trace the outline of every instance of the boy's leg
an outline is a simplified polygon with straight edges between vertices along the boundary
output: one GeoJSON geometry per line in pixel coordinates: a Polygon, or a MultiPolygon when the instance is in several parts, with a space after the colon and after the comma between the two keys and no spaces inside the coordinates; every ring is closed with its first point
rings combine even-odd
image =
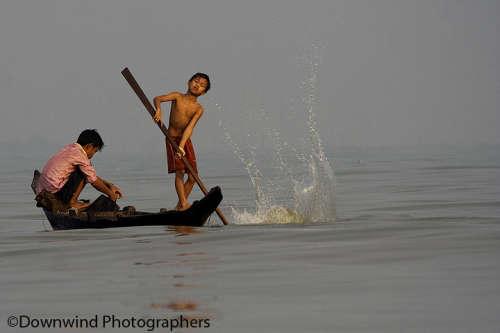
{"type": "Polygon", "coordinates": [[[185,192],[184,181],[184,170],[176,170],[175,186],[179,201],[178,202],[176,209],[179,210],[185,210],[189,208],[189,204],[188,204],[185,192]]]}
{"type": "Polygon", "coordinates": [[[184,184],[184,190],[186,199],[186,201],[189,196],[192,190],[195,183],[194,177],[190,174],[192,173],[188,173],[188,178],[184,184]]]}
{"type": "MultiPolygon", "coordinates": [[[[185,156],[191,166],[196,173],[197,171],[197,166],[195,153],[193,145],[190,139],[186,140],[185,149],[186,154],[185,156]]],[[[184,188],[186,199],[188,198],[193,188],[195,182],[194,178],[188,170],[186,170],[187,175],[188,173],[188,178],[184,184],[184,188]]]]}

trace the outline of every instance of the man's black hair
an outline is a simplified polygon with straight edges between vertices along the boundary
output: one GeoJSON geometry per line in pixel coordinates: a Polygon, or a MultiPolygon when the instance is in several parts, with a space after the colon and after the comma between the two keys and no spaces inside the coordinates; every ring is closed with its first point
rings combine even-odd
{"type": "Polygon", "coordinates": [[[83,131],[82,131],[77,140],[77,143],[83,146],[90,144],[94,147],[96,147],[99,151],[103,148],[104,144],[102,139],[96,129],[87,129],[83,131]]]}
{"type": "Polygon", "coordinates": [[[205,93],[208,92],[211,86],[210,80],[208,75],[204,73],[198,72],[191,77],[189,81],[190,82],[199,77],[205,79],[207,81],[207,85],[205,91],[205,93]]]}

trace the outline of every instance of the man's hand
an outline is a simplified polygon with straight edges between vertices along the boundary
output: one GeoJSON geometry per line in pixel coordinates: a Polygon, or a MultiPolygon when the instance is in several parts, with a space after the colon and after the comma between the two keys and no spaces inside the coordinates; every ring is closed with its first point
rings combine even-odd
{"type": "Polygon", "coordinates": [[[97,177],[96,181],[90,184],[99,191],[104,194],[108,196],[111,200],[115,201],[123,196],[121,190],[115,185],[111,183],[106,181],[99,177],[97,177]]]}
{"type": "Polygon", "coordinates": [[[108,197],[113,201],[117,201],[119,199],[119,195],[117,193],[113,192],[109,194],[108,197]]]}
{"type": "Polygon", "coordinates": [[[117,195],[117,199],[121,199],[123,196],[122,192],[120,188],[113,184],[111,187],[111,191],[115,194],[117,195]]]}
{"type": "Polygon", "coordinates": [[[159,123],[160,122],[162,117],[162,113],[161,110],[156,110],[156,112],[153,118],[156,123],[159,123]]]}

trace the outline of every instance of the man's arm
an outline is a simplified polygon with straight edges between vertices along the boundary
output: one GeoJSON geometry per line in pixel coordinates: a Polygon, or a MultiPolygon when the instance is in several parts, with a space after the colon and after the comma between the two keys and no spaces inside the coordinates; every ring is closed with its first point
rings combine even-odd
{"type": "Polygon", "coordinates": [[[123,196],[121,189],[117,186],[116,185],[101,178],[101,179],[105,185],[106,186],[111,189],[111,191],[118,195],[118,199],[122,198],[123,196]]]}
{"type": "Polygon", "coordinates": [[[99,191],[108,196],[111,200],[115,201],[121,197],[121,195],[120,191],[117,191],[113,189],[114,185],[106,181],[99,177],[97,177],[97,180],[90,184],[95,188],[95,189],[99,191]]]}
{"type": "Polygon", "coordinates": [[[179,97],[180,93],[178,92],[171,92],[171,93],[164,95],[156,96],[153,100],[156,113],[153,119],[157,122],[161,121],[162,116],[161,103],[175,100],[179,97]]]}
{"type": "Polygon", "coordinates": [[[184,130],[182,136],[180,143],[179,141],[179,146],[182,150],[183,153],[184,151],[184,146],[186,142],[191,136],[194,128],[204,111],[202,107],[200,106],[193,116],[188,124],[184,130]]]}

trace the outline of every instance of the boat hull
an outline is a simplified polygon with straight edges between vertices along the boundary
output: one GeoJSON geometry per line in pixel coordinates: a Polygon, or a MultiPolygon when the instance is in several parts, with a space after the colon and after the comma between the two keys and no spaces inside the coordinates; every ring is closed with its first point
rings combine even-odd
{"type": "Polygon", "coordinates": [[[81,229],[93,229],[144,226],[161,226],[165,225],[182,226],[203,226],[209,217],[215,210],[222,200],[222,195],[220,187],[214,187],[209,191],[205,197],[198,201],[193,202],[192,206],[188,210],[182,211],[177,211],[173,210],[155,213],[129,211],[123,210],[115,212],[92,212],[76,214],[64,213],[54,213],[44,209],[45,214],[53,229],[56,230],[81,229]]]}

